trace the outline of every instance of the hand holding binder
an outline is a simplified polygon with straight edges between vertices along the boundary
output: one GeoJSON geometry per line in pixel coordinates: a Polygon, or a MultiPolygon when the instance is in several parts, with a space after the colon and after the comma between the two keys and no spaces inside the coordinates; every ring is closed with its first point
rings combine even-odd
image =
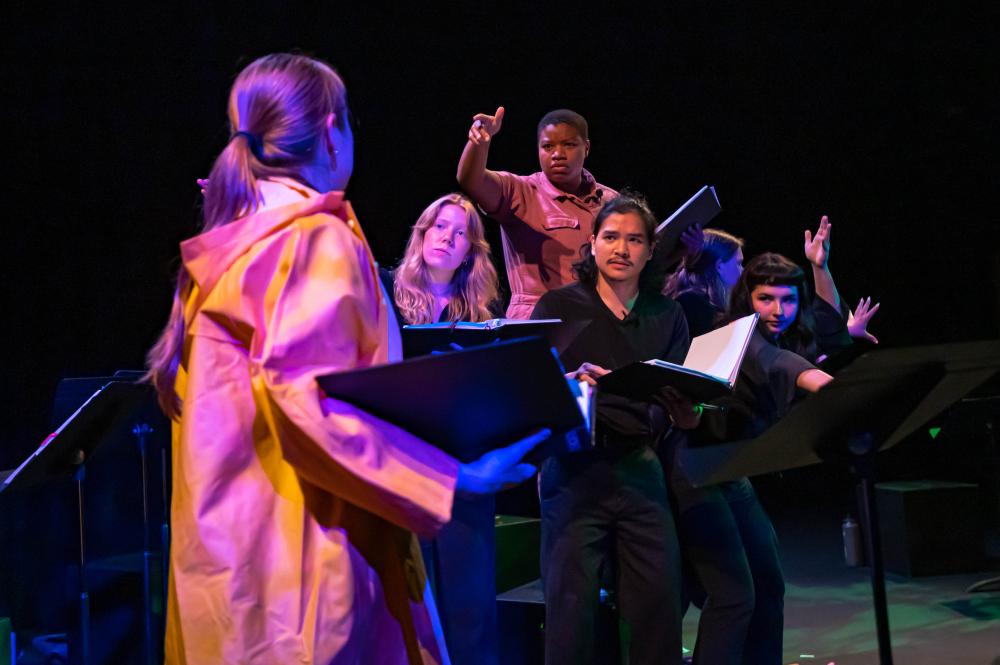
{"type": "Polygon", "coordinates": [[[721,206],[714,187],[706,185],[665,220],[659,224],[656,230],[656,250],[658,258],[672,256],[684,232],[695,225],[704,229],[721,211],[721,206]]]}
{"type": "Polygon", "coordinates": [[[521,461],[539,444],[551,436],[551,430],[543,429],[508,446],[485,453],[476,461],[460,466],[456,486],[456,492],[471,495],[484,495],[493,494],[503,489],[519,484],[534,475],[537,469],[533,464],[521,461]]]}

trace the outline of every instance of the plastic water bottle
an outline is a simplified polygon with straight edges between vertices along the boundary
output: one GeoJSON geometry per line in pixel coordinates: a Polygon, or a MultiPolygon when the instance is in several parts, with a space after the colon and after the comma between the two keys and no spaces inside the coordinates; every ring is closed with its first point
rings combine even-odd
{"type": "Polygon", "coordinates": [[[842,532],[845,562],[848,567],[858,567],[864,564],[864,556],[861,529],[856,520],[850,514],[844,518],[842,525],[842,532]]]}

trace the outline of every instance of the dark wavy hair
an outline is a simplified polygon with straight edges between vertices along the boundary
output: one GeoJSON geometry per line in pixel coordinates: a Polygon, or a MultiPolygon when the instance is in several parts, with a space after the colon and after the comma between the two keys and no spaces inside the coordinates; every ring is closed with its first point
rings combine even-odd
{"type": "Polygon", "coordinates": [[[760,286],[788,286],[796,288],[799,298],[799,304],[796,318],[776,341],[779,346],[793,351],[807,358],[814,358],[816,354],[816,336],[811,304],[811,294],[802,268],[784,256],[776,253],[764,253],[753,258],[745,264],[741,276],[731,291],[728,309],[725,318],[727,322],[755,313],[751,295],[754,289],[760,286]]]}
{"type": "MultiPolygon", "coordinates": [[[[639,291],[650,291],[658,293],[662,290],[666,272],[652,257],[652,250],[655,244],[656,218],[642,194],[625,188],[618,196],[607,201],[602,207],[595,218],[592,235],[596,238],[606,218],[613,214],[636,213],[642,221],[643,226],[651,251],[651,257],[640,274],[639,283],[639,291]]],[[[573,264],[572,269],[579,281],[590,286],[595,286],[597,282],[598,268],[589,242],[580,247],[580,260],[573,264]]]]}

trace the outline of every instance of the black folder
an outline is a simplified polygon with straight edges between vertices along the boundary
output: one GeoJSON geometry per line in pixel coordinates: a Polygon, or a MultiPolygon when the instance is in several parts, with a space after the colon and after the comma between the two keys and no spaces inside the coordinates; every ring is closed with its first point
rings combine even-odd
{"type": "Polygon", "coordinates": [[[714,186],[707,185],[702,188],[669,217],[657,226],[656,233],[657,243],[668,247],[673,248],[685,230],[693,225],[707,226],[722,210],[714,186]]]}
{"type": "Polygon", "coordinates": [[[539,320],[492,319],[484,322],[460,322],[406,325],[402,329],[402,337],[404,358],[412,358],[429,354],[470,348],[507,340],[537,336],[546,338],[551,346],[560,346],[559,334],[564,326],[559,319],[539,320]]]}
{"type": "Polygon", "coordinates": [[[550,455],[578,451],[593,446],[592,431],[575,396],[547,342],[536,337],[410,359],[400,362],[322,376],[317,381],[328,396],[351,404],[395,425],[442,449],[463,462],[472,462],[486,452],[512,443],[541,428],[549,428],[554,435],[529,456],[528,460],[537,461],[550,455]]]}

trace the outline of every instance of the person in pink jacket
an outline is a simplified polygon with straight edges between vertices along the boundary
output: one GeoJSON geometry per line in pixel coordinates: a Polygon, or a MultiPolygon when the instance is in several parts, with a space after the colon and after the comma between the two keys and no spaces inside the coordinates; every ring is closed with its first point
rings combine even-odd
{"type": "Polygon", "coordinates": [[[239,74],[230,92],[228,113],[233,135],[213,166],[205,192],[204,232],[181,244],[182,263],[171,318],[149,357],[149,375],[173,424],[172,534],[165,653],[166,663],[401,663],[446,662],[447,655],[435,635],[433,607],[425,606],[425,576],[414,534],[431,535],[449,520],[455,492],[483,495],[531,476],[535,469],[519,459],[545,435],[541,433],[465,465],[402,430],[319,392],[317,375],[400,359],[400,344],[364,233],[343,194],[353,167],[353,143],[343,82],[329,65],[303,55],[273,54],[256,60],[239,74]]]}

